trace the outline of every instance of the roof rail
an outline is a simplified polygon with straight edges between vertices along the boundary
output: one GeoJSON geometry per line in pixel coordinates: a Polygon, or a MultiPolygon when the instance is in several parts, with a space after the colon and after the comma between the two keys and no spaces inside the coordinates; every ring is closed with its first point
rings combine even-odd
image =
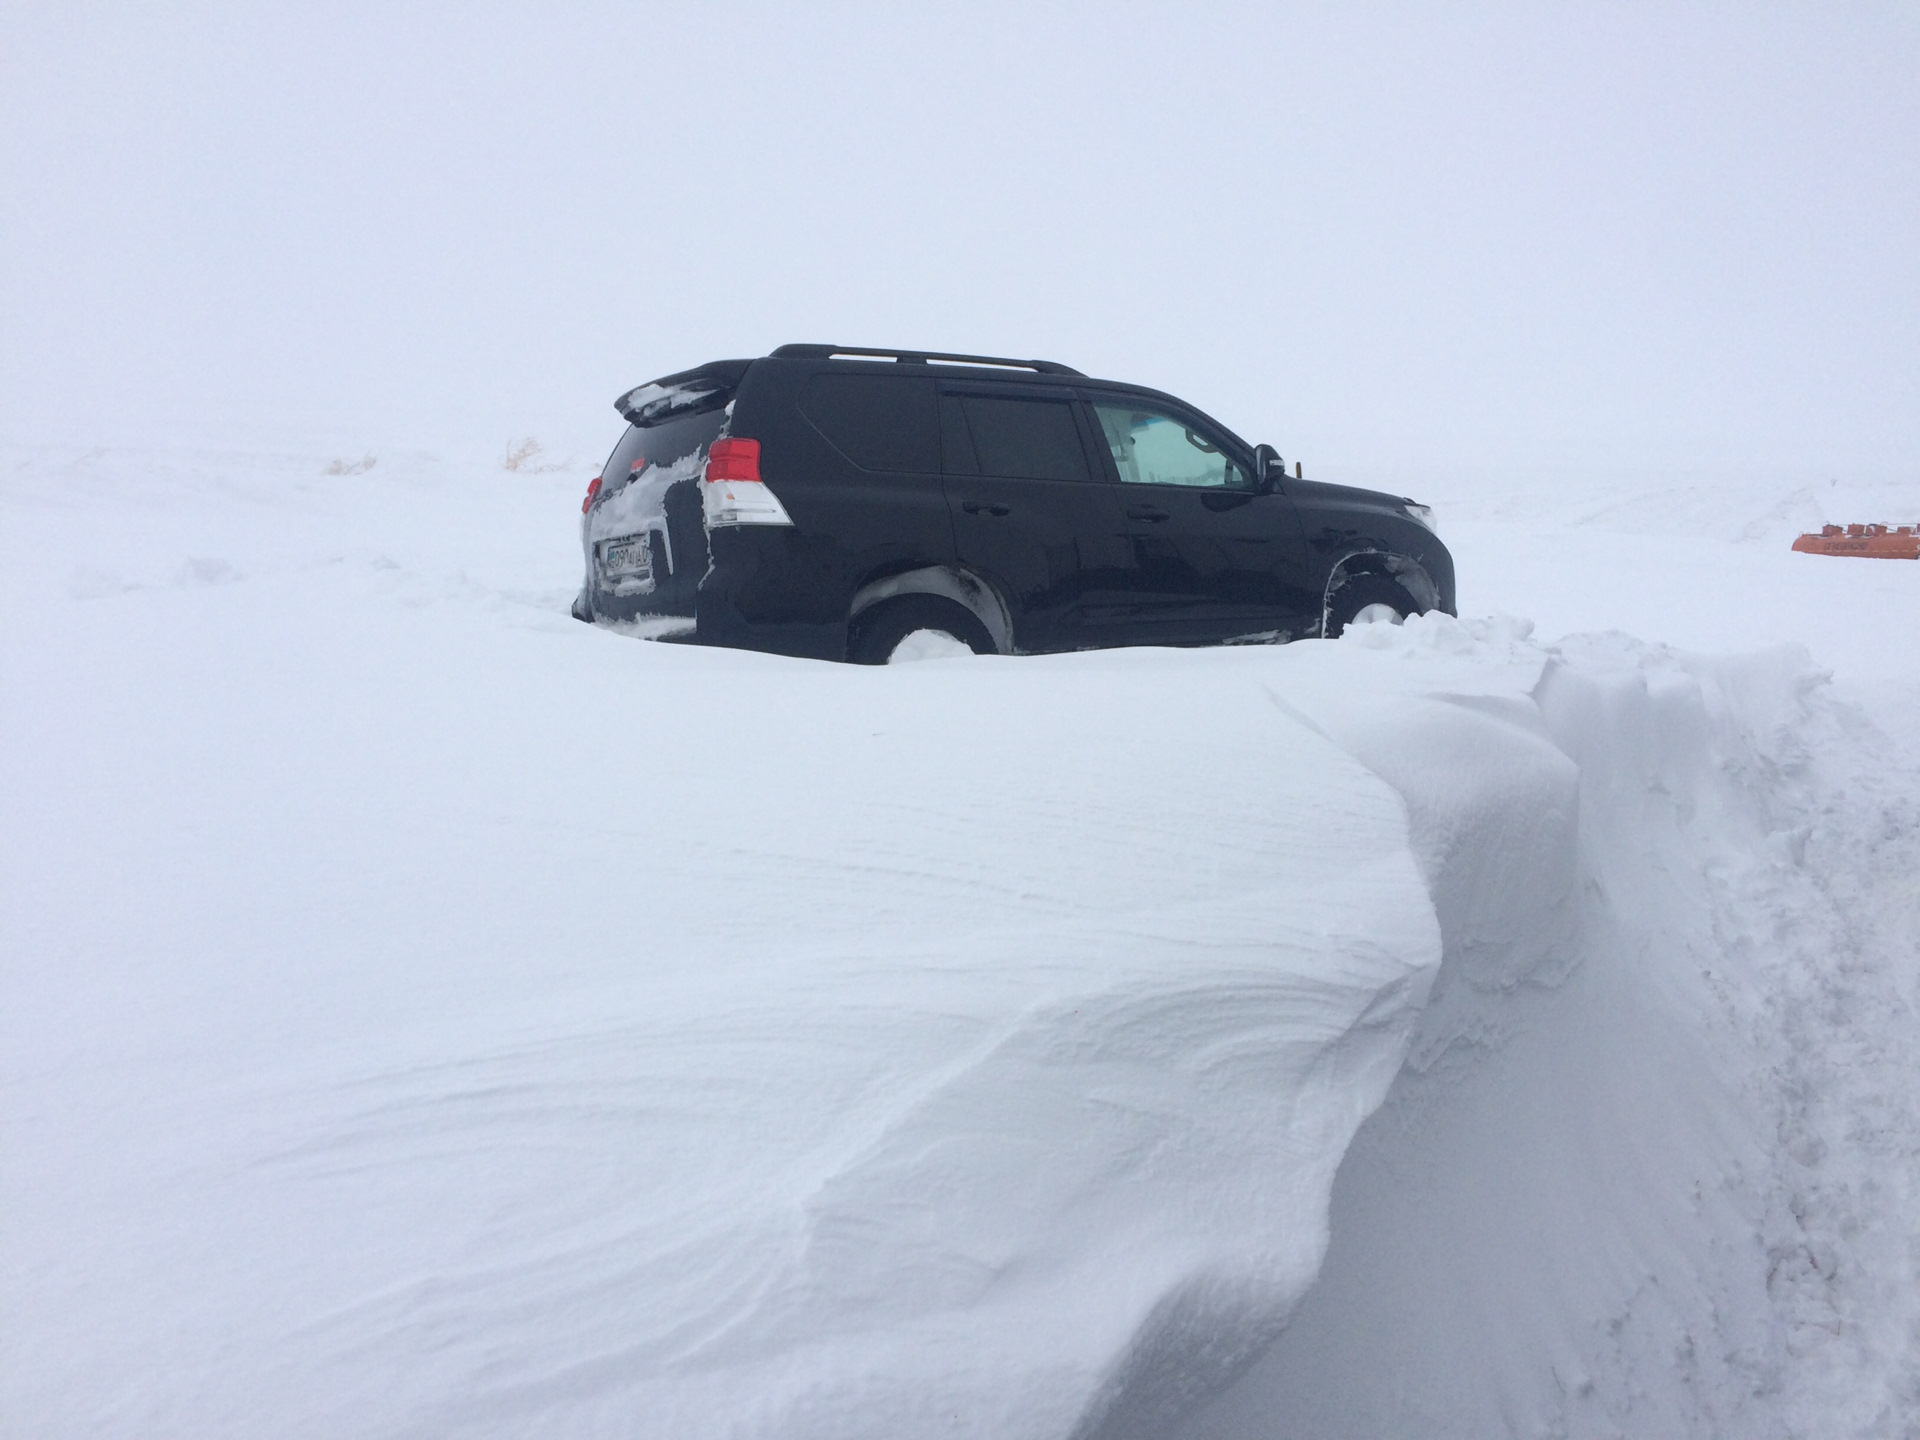
{"type": "Polygon", "coordinates": [[[1030,370],[1038,373],[1085,378],[1082,372],[1057,362],[951,353],[814,344],[786,344],[771,351],[772,357],[822,359],[840,356],[866,358],[890,359],[902,364],[923,364],[935,362],[1030,370]]]}

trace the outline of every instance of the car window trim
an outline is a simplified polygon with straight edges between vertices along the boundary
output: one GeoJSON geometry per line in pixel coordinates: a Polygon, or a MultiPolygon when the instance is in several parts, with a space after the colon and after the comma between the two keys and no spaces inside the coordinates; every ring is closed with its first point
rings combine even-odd
{"type": "Polygon", "coordinates": [[[976,378],[950,378],[935,376],[937,390],[940,395],[979,396],[993,398],[1022,398],[1072,401],[1077,395],[1077,387],[1032,380],[1000,380],[976,378]]]}

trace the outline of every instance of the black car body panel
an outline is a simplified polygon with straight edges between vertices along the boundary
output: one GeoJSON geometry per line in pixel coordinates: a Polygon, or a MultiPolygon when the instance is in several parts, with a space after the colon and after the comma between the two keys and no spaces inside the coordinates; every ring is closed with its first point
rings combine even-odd
{"type": "Polygon", "coordinates": [[[1125,526],[1117,496],[1102,475],[1075,395],[1065,387],[1006,383],[1002,380],[951,378],[940,383],[940,415],[947,501],[959,565],[995,584],[1008,605],[1014,648],[1031,653],[1123,643],[1131,595],[1127,580],[1129,558],[1125,526]]]}
{"type": "Polygon", "coordinates": [[[683,618],[699,642],[842,660],[861,617],[904,597],[938,597],[973,614],[998,650],[1028,653],[1135,644],[1184,645],[1283,640],[1326,633],[1343,588],[1361,575],[1383,577],[1407,598],[1396,610],[1454,609],[1453,562],[1438,538],[1399,497],[1287,477],[1275,458],[1176,397],[1043,363],[791,345],[758,360],[715,362],[636,388],[618,403],[631,423],[586,504],[582,530],[588,578],[574,609],[582,619],[683,618]],[[766,501],[752,516],[702,507],[715,494],[705,459],[743,446],[755,456],[737,488],[766,501]]]}
{"type": "Polygon", "coordinates": [[[1363,573],[1389,577],[1404,588],[1421,609],[1456,613],[1455,575],[1451,554],[1433,531],[1409,516],[1407,500],[1357,488],[1295,479],[1286,482],[1305,535],[1311,572],[1322,577],[1323,607],[1329,610],[1342,583],[1363,573]]]}
{"type": "Polygon", "coordinates": [[[1288,639],[1316,632],[1321,598],[1309,571],[1298,518],[1277,474],[1266,484],[1257,483],[1255,450],[1216,421],[1174,397],[1139,387],[1112,386],[1103,382],[1082,388],[1101,439],[1106,476],[1117,485],[1128,524],[1136,624],[1141,638],[1129,643],[1206,644],[1245,639],[1288,639]],[[1148,418],[1181,428],[1189,440],[1200,438],[1217,453],[1225,484],[1201,486],[1165,483],[1122,463],[1121,421],[1148,418]]]}

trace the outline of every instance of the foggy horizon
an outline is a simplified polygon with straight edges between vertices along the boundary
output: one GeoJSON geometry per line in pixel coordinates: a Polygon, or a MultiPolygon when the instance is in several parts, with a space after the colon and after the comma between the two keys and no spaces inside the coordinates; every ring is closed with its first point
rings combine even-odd
{"type": "Polygon", "coordinates": [[[322,429],[347,444],[498,448],[519,434],[598,458],[619,429],[610,401],[631,384],[708,360],[805,340],[1035,356],[1170,390],[1320,474],[1770,470],[1816,478],[1920,473],[1920,17],[1892,6],[1813,11],[1580,7],[1395,10],[1013,6],[961,10],[571,7],[567,13],[199,8],[166,18],[111,7],[11,9],[0,25],[8,222],[0,234],[0,433],[17,442],[91,444],[190,434],[203,444],[322,429]]]}

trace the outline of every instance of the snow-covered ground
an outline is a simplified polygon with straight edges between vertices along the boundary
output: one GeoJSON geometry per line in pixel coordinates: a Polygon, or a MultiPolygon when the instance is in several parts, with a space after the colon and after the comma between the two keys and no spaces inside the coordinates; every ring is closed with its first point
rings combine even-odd
{"type": "Polygon", "coordinates": [[[570,621],[581,468],[543,473],[423,454],[0,450],[0,1433],[11,1436],[1337,1437],[1920,1436],[1920,566],[1790,555],[1806,524],[1920,518],[1920,487],[1785,480],[1425,486],[1459,564],[1462,613],[1282,648],[933,660],[874,671],[648,643],[570,621]]]}

